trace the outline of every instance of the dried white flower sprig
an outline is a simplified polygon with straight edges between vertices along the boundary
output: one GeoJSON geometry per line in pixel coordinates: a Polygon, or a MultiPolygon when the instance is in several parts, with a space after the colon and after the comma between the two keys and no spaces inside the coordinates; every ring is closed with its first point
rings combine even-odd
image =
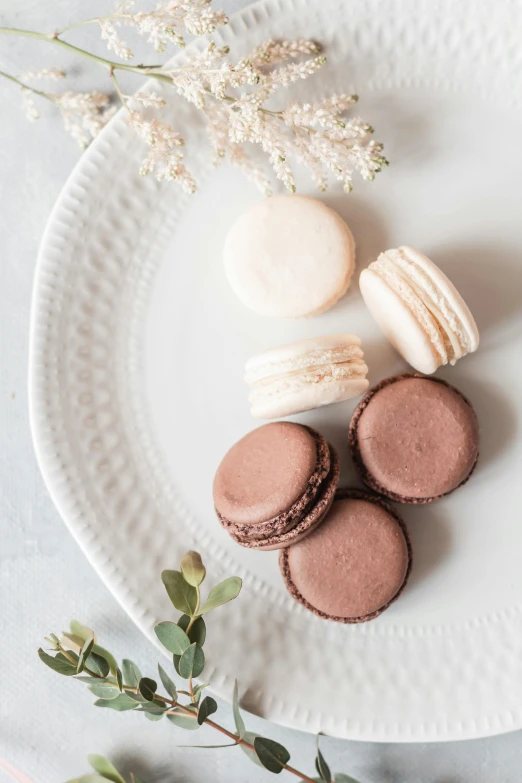
{"type": "MultiPolygon", "coordinates": [[[[358,100],[356,95],[333,95],[315,103],[293,103],[280,110],[275,103],[281,90],[316,73],[327,61],[315,41],[267,41],[234,64],[228,60],[229,50],[210,41],[204,50],[188,58],[184,65],[131,65],[132,50],[121,34],[124,28],[131,27],[161,53],[171,44],[184,47],[186,34],[207,35],[228,21],[223,12],[212,9],[209,0],[166,0],[150,11],[137,11],[134,0],[120,0],[112,14],[78,22],[51,34],[1,27],[0,33],[25,36],[53,43],[106,67],[133,129],[149,148],[139,171],[145,175],[153,172],[158,179],[176,180],[186,192],[195,192],[196,182],[183,163],[184,140],[170,124],[144,114],[144,109],[159,109],[167,104],[168,98],[155,92],[143,92],[130,97],[122,92],[116,75],[119,69],[157,80],[174,88],[176,93],[197,107],[205,117],[215,164],[227,159],[268,195],[273,189],[265,168],[250,154],[256,145],[266,154],[276,176],[291,191],[295,191],[295,177],[289,161],[295,159],[308,168],[319,189],[325,190],[330,177],[340,181],[347,192],[351,190],[354,171],[369,181],[387,164],[381,144],[372,140],[373,128],[358,117],[346,118],[345,114],[358,100]],[[68,43],[61,36],[69,30],[87,24],[97,24],[108,49],[121,59],[118,63],[68,43]]],[[[25,113],[31,121],[39,117],[34,98],[43,98],[53,102],[61,113],[67,131],[83,146],[96,136],[114,112],[109,96],[98,93],[48,92],[37,89],[30,83],[36,79],[59,79],[65,76],[64,72],[47,69],[17,77],[0,71],[1,75],[20,85],[25,113]]]]}

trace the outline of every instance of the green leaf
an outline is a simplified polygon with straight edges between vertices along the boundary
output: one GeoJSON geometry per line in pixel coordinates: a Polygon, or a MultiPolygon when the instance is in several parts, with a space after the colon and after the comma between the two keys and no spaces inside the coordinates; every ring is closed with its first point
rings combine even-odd
{"type": "Polygon", "coordinates": [[[236,679],[235,681],[233,695],[233,700],[232,705],[235,724],[238,736],[243,739],[246,730],[244,722],[240,713],[239,706],[238,683],[236,679]]]}
{"type": "Polygon", "coordinates": [[[195,587],[200,585],[206,577],[206,570],[203,564],[201,557],[198,552],[191,550],[184,555],[181,561],[181,569],[184,579],[191,585],[195,587]]]}
{"type": "Polygon", "coordinates": [[[78,655],[72,650],[67,651],[67,657],[63,652],[58,652],[55,657],[59,660],[65,662],[71,663],[70,659],[72,658],[75,668],[77,667],[79,659],[79,655],[78,655]]]}
{"type": "Polygon", "coordinates": [[[166,672],[160,664],[158,664],[158,671],[163,685],[165,689],[169,695],[173,700],[177,700],[177,692],[176,687],[174,683],[166,672]]]}
{"type": "Polygon", "coordinates": [[[149,678],[145,677],[140,680],[138,686],[141,695],[148,701],[153,701],[157,688],[157,682],[149,678]]]}
{"type": "MultiPolygon", "coordinates": [[[[246,754],[251,761],[261,767],[263,767],[263,765],[259,759],[255,751],[243,745],[240,745],[241,750],[246,754]]],[[[251,745],[254,745],[255,740],[260,736],[252,732],[246,731],[243,737],[244,740],[251,745]]]]}
{"type": "Polygon", "coordinates": [[[197,721],[196,717],[192,718],[187,717],[183,715],[168,714],[167,719],[176,726],[183,729],[188,730],[195,730],[199,728],[199,725],[197,721]]]}
{"type": "Polygon", "coordinates": [[[116,670],[116,676],[118,687],[121,693],[122,691],[123,693],[123,682],[122,673],[121,671],[118,667],[116,670]]]}
{"type": "Polygon", "coordinates": [[[98,707],[104,707],[119,711],[125,711],[137,709],[138,704],[126,694],[122,694],[118,694],[115,698],[109,700],[105,699],[99,699],[93,703],[98,707]]]}
{"type": "MultiPolygon", "coordinates": [[[[188,633],[188,637],[191,643],[196,642],[198,646],[203,647],[206,637],[206,625],[203,617],[198,617],[193,624],[188,633]]],[[[178,621],[178,626],[182,628],[182,630],[186,632],[191,619],[188,615],[183,614],[178,621]]]]}
{"type": "Polygon", "coordinates": [[[189,615],[193,615],[197,604],[197,592],[196,588],[186,582],[181,572],[172,570],[166,570],[162,572],[162,579],[170,599],[177,610],[189,615]]]}
{"type": "Polygon", "coordinates": [[[194,700],[195,703],[198,704],[202,691],[210,684],[206,683],[201,683],[196,686],[193,690],[194,700]]]}
{"type": "Polygon", "coordinates": [[[181,656],[175,655],[173,655],[173,663],[176,673],[181,676],[180,674],[179,665],[181,658],[181,656]]]}
{"type": "Polygon", "coordinates": [[[174,623],[170,622],[161,622],[155,626],[154,630],[158,639],[166,649],[175,654],[182,655],[190,645],[190,640],[183,629],[174,623]]]}
{"type": "Polygon", "coordinates": [[[331,783],[332,779],[330,769],[323,756],[318,746],[317,749],[317,755],[315,763],[316,768],[321,778],[324,783],[331,783]]]}
{"type": "Polygon", "coordinates": [[[55,657],[49,655],[40,648],[38,654],[43,663],[56,672],[66,676],[71,676],[76,674],[76,666],[71,663],[62,657],[55,656],[55,657]]]}
{"type": "Polygon", "coordinates": [[[187,648],[176,665],[176,656],[174,656],[174,663],[180,676],[185,679],[189,679],[191,677],[199,677],[204,669],[205,661],[203,650],[195,642],[187,648]]]}
{"type": "Polygon", "coordinates": [[[93,649],[93,653],[102,658],[109,664],[109,668],[112,675],[115,676],[116,670],[118,668],[116,659],[114,657],[110,652],[103,647],[95,643],[93,649]]]}
{"type": "Polygon", "coordinates": [[[147,700],[139,693],[126,692],[126,695],[132,700],[141,704],[145,703],[147,700]]]}
{"type": "Polygon", "coordinates": [[[97,697],[106,700],[111,700],[116,698],[120,695],[116,684],[108,682],[95,682],[87,686],[90,691],[97,697]]]}
{"type": "Polygon", "coordinates": [[[105,757],[98,755],[89,755],[88,760],[90,764],[102,777],[115,783],[125,783],[124,779],[110,761],[105,757]]]}
{"type": "Polygon", "coordinates": [[[92,671],[99,674],[103,677],[107,677],[110,672],[110,666],[108,660],[97,653],[93,651],[87,659],[86,662],[86,667],[92,671]]]}
{"type": "Polygon", "coordinates": [[[147,719],[151,721],[156,721],[161,720],[163,716],[163,712],[157,712],[152,713],[148,711],[144,710],[144,714],[147,719]]]}
{"type": "Polygon", "coordinates": [[[199,708],[197,720],[201,726],[209,716],[217,711],[218,707],[216,701],[212,697],[208,696],[203,699],[203,700],[199,708]]]}
{"type": "Polygon", "coordinates": [[[286,748],[275,741],[261,737],[256,737],[254,741],[254,747],[257,755],[262,765],[274,774],[279,774],[290,759],[290,755],[286,748]]]}
{"type": "Polygon", "coordinates": [[[339,773],[335,775],[334,779],[335,783],[358,783],[360,782],[350,776],[346,775],[342,773],[339,773]]]}
{"type": "Polygon", "coordinates": [[[66,782],[69,783],[103,783],[107,779],[99,775],[91,773],[87,774],[82,776],[66,782]]]}
{"type": "Polygon", "coordinates": [[[94,631],[90,628],[82,624],[75,620],[70,621],[70,630],[71,634],[79,638],[83,644],[90,638],[94,636],[94,631]]]}
{"type": "Polygon", "coordinates": [[[241,590],[242,584],[241,578],[237,577],[230,577],[211,589],[207,600],[200,612],[201,615],[220,606],[236,598],[241,590]]]}
{"type": "Polygon", "coordinates": [[[80,653],[77,666],[77,673],[80,674],[85,667],[86,661],[93,649],[94,643],[94,637],[92,637],[86,641],[85,641],[80,653]]]}
{"type": "Polygon", "coordinates": [[[139,680],[141,679],[141,673],[137,665],[128,659],[122,659],[122,666],[123,680],[125,685],[136,688],[138,687],[139,680]]]}

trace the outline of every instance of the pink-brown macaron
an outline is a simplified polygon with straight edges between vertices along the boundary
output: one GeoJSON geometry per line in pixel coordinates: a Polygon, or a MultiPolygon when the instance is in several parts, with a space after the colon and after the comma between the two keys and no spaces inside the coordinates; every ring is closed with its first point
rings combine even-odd
{"type": "Polygon", "coordinates": [[[224,457],[217,470],[213,487],[214,504],[219,521],[236,542],[248,548],[265,550],[280,549],[304,537],[320,523],[332,503],[339,478],[339,461],[336,452],[319,433],[309,427],[289,422],[275,422],[255,429],[235,444],[224,457]]]}
{"type": "Polygon", "coordinates": [[[478,458],[479,431],[476,415],[470,403],[457,389],[442,380],[413,373],[387,378],[367,392],[354,412],[349,429],[349,444],[355,463],[364,482],[373,490],[397,502],[418,504],[431,502],[448,494],[467,481],[474,469],[478,458]]]}
{"type": "Polygon", "coordinates": [[[394,509],[380,498],[356,489],[338,490],[331,508],[320,526],[305,539],[280,552],[280,566],[286,587],[294,599],[310,611],[322,618],[347,624],[361,623],[376,618],[398,598],[406,583],[410,573],[412,556],[410,543],[406,528],[394,509]]]}

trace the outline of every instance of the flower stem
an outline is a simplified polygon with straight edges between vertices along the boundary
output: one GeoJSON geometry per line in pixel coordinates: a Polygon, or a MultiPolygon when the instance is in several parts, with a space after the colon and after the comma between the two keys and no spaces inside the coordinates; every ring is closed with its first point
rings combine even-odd
{"type": "Polygon", "coordinates": [[[23,89],[31,92],[52,102],[54,102],[52,98],[46,93],[32,87],[24,83],[17,78],[3,71],[0,71],[0,75],[16,84],[23,89]]]}

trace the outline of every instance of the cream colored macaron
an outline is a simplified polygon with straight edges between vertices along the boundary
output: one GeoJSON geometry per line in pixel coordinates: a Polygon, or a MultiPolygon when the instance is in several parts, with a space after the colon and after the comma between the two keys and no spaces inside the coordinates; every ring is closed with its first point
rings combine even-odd
{"type": "Polygon", "coordinates": [[[224,257],[226,275],[235,293],[246,306],[260,315],[284,318],[296,318],[316,315],[331,307],[348,289],[355,265],[355,244],[351,232],[340,216],[320,201],[305,196],[282,195],[259,202],[238,218],[230,230],[225,242],[224,257]]]}
{"type": "Polygon", "coordinates": [[[454,365],[460,358],[477,349],[479,342],[479,333],[471,312],[455,287],[442,271],[422,253],[410,247],[403,246],[383,253],[360,275],[360,287],[363,298],[373,317],[386,336],[407,362],[421,373],[431,374],[439,367],[448,363],[454,365]]]}
{"type": "Polygon", "coordinates": [[[249,397],[252,415],[257,418],[273,419],[349,399],[364,393],[368,387],[366,376],[368,369],[364,361],[360,338],[349,334],[338,334],[304,340],[267,351],[251,358],[246,364],[245,379],[251,389],[249,397]]]}

